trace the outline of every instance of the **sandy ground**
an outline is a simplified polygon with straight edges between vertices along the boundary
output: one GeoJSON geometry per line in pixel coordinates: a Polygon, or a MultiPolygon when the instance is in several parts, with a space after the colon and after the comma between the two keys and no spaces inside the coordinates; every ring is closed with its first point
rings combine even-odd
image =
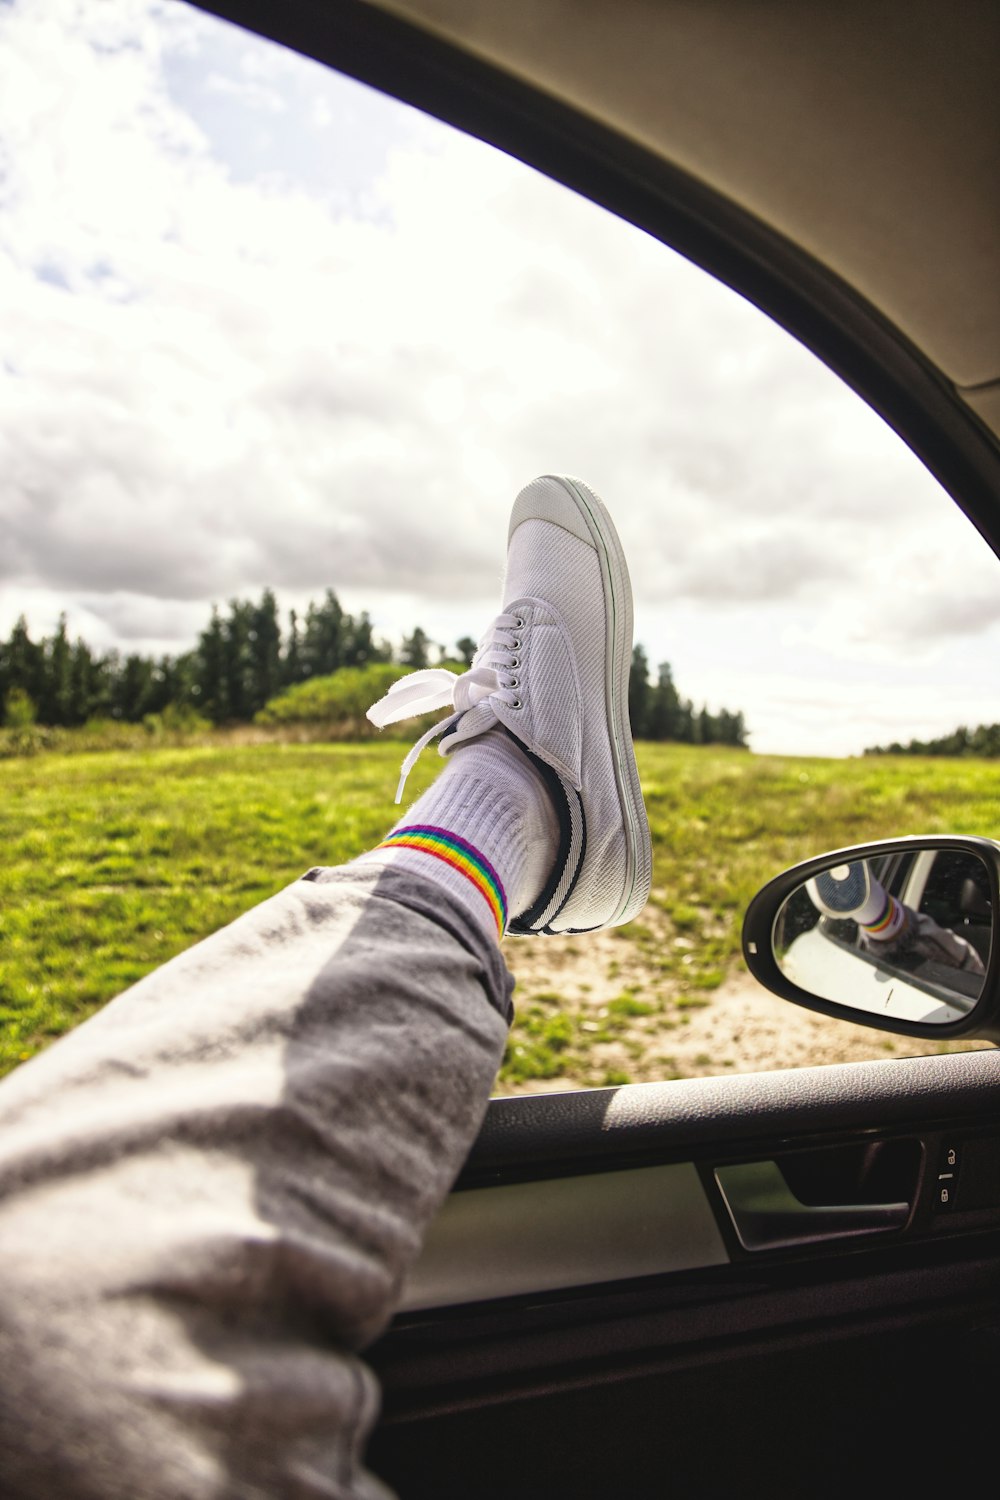
{"type": "MultiPolygon", "coordinates": [[[[986,1045],[980,1042],[943,1044],[929,1043],[846,1022],[836,1021],[776,997],[762,987],[741,967],[700,1006],[678,1010],[674,1004],[680,987],[659,978],[637,945],[627,940],[627,928],[570,939],[509,940],[506,957],[516,979],[515,1006],[529,1004],[533,995],[557,993],[570,1011],[594,1018],[583,1025],[598,1031],[603,1007],[631,984],[640,998],[663,1001],[662,1012],[636,1020],[609,1042],[594,1046],[594,1061],[603,1067],[622,1069],[633,1082],[751,1072],[972,1049],[986,1045]]],[[[501,1086],[499,1094],[564,1091],[578,1085],[564,1077],[501,1086]]],[[[659,916],[648,908],[641,921],[654,927],[659,916]]],[[[665,929],[663,941],[673,940],[665,929]]]]}

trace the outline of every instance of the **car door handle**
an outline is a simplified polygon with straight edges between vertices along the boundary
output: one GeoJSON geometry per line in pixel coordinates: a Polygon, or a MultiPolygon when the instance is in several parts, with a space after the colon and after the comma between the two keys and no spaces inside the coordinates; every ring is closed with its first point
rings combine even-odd
{"type": "Polygon", "coordinates": [[[903,1202],[812,1206],[804,1204],[792,1193],[776,1161],[762,1161],[715,1168],[714,1176],[741,1244],[748,1251],[770,1250],[889,1231],[902,1226],[909,1216],[910,1204],[903,1202]]]}

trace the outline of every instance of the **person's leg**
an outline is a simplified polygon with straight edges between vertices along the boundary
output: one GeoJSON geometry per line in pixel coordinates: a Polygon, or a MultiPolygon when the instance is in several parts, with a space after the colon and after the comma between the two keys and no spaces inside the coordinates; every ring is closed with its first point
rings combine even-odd
{"type": "Polygon", "coordinates": [[[507,1035],[510,983],[498,948],[448,892],[411,873],[358,864],[307,877],[153,974],[0,1087],[0,1489],[6,1497],[59,1497],[360,1496],[378,1492],[361,1467],[361,1446],[378,1410],[375,1383],[353,1353],[381,1330],[428,1222],[454,1179],[481,1120],[507,1035]]]}
{"type": "Polygon", "coordinates": [[[868,867],[867,861],[856,861],[822,873],[806,882],[813,904],[825,915],[837,919],[849,918],[857,923],[860,942],[872,955],[890,958],[909,953],[976,974],[986,973],[983,961],[967,939],[938,924],[929,914],[915,911],[887,892],[868,867]]]}
{"type": "Polygon", "coordinates": [[[806,882],[807,889],[814,904],[821,913],[835,919],[851,919],[857,923],[865,938],[877,943],[894,941],[907,925],[906,907],[887,892],[871,871],[867,861],[855,861],[821,873],[806,882]]]}
{"type": "Polygon", "coordinates": [[[160,1500],[277,1496],[369,1496],[381,1490],[363,1468],[363,1444],[377,1411],[377,1389],[356,1352],[385,1325],[427,1225],[459,1170],[483,1115],[509,1026],[511,985],[497,940],[504,931],[570,930],[628,920],[649,893],[649,845],[626,720],[632,613],[618,542],[597,498],[559,480],[530,485],[514,507],[505,611],[489,635],[478,665],[454,686],[456,701],[475,688],[450,727],[448,768],[368,858],[310,875],[153,974],[0,1087],[0,1464],[5,1496],[160,1500]]]}

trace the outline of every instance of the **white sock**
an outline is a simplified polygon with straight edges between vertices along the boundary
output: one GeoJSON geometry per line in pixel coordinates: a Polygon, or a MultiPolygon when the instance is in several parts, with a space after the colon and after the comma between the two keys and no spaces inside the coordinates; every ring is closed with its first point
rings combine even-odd
{"type": "Polygon", "coordinates": [[[852,914],[859,925],[863,927],[866,937],[873,942],[882,942],[894,939],[899,935],[906,923],[905,909],[895,898],[887,893],[878,881],[873,878],[871,882],[871,895],[864,907],[852,914]]]}
{"type": "Polygon", "coordinates": [[[509,919],[526,910],[538,896],[552,868],[558,846],[558,827],[555,809],[540,772],[501,729],[493,729],[452,752],[447,765],[432,786],[412,806],[379,846],[361,857],[361,862],[373,862],[413,872],[446,888],[491,937],[501,937],[509,919]]]}

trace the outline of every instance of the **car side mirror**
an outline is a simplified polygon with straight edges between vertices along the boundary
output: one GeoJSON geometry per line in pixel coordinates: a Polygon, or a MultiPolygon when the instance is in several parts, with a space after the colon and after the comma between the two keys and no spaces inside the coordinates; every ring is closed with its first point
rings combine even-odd
{"type": "Polygon", "coordinates": [[[885,841],[831,852],[792,867],[766,884],[750,902],[743,924],[743,952],[749,970],[759,982],[781,997],[836,1018],[925,1039],[982,1038],[1000,1043],[1000,945],[997,941],[1000,904],[1000,844],[984,838],[929,836],[885,841]]]}

